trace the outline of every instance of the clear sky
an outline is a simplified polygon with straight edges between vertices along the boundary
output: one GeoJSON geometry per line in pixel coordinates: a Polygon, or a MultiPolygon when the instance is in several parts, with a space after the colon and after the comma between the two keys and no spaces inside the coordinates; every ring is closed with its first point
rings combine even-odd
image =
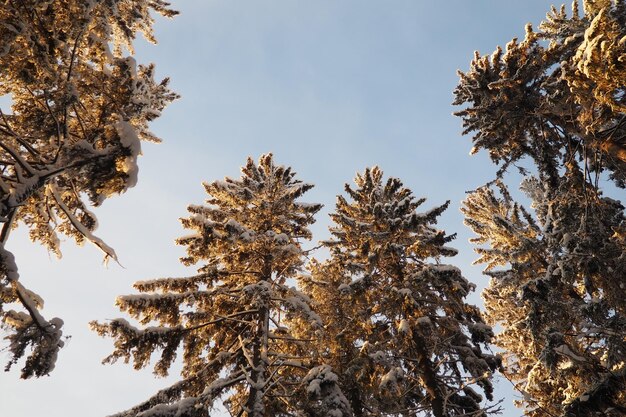
{"type": "MultiPolygon", "coordinates": [[[[112,339],[100,339],[86,324],[93,319],[104,320],[124,316],[113,306],[116,295],[132,293],[131,284],[136,280],[193,274],[177,262],[183,252],[172,240],[185,233],[178,222],[188,204],[203,202],[202,182],[236,175],[247,157],[273,151],[277,163],[292,166],[302,180],[317,185],[303,200],[326,204],[313,229],[316,241],[327,237],[328,215],[342,186],[367,166],[378,165],[389,175],[399,177],[418,196],[428,197],[424,210],[451,199],[452,203],[439,225],[449,233],[459,233],[454,245],[461,253],[451,260],[480,288],[486,283],[479,267],[470,266],[474,256],[459,208],[465,192],[491,179],[496,169],[484,155],[469,157],[470,137],[461,137],[461,120],[451,115],[457,69],[467,70],[475,49],[487,54],[522,33],[527,22],[538,24],[549,9],[550,1],[451,0],[447,1],[403,0],[267,0],[261,1],[191,0],[173,2],[182,14],[173,20],[156,19],[157,46],[137,42],[137,59],[139,63],[156,62],[158,77],[171,76],[171,85],[181,96],[152,127],[164,141],[161,145],[144,144],[138,185],[123,196],[112,198],[95,211],[101,225],[96,234],[116,249],[122,265],[101,266],[101,253],[93,246],[78,248],[69,240],[63,245],[64,257],[59,260],[28,240],[23,227],[14,232],[6,247],[15,254],[23,283],[45,298],[44,316],[63,318],[68,339],[51,376],[35,380],[20,381],[18,370],[0,374],[0,415],[10,417],[99,417],[129,408],[176,380],[175,370],[169,379],[155,379],[148,368],[137,372],[129,364],[101,365],[100,360],[112,351],[112,339]]],[[[507,382],[500,382],[497,396],[504,399],[505,417],[520,417],[507,382]]],[[[6,350],[0,350],[2,366],[9,360],[6,350]]],[[[481,303],[476,294],[469,301],[481,303]]]]}

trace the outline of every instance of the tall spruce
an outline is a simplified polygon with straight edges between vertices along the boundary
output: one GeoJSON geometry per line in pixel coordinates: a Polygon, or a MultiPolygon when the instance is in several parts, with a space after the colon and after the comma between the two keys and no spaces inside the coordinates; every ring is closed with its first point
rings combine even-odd
{"type": "Polygon", "coordinates": [[[474,389],[480,387],[488,399],[492,400],[491,373],[497,368],[498,358],[483,351],[492,336],[491,328],[485,324],[478,309],[464,302],[464,298],[475,288],[462,275],[458,268],[441,262],[441,258],[455,255],[458,251],[445,245],[455,237],[433,227],[448,203],[423,213],[416,211],[426,199],[418,199],[396,178],[383,179],[383,172],[376,167],[355,176],[355,187],[346,184],[347,197],[339,196],[335,212],[331,215],[334,225],[330,228],[333,238],[324,244],[330,251],[330,258],[323,263],[313,262],[311,277],[304,288],[315,300],[327,327],[322,353],[329,365],[338,371],[340,386],[350,402],[355,416],[415,416],[430,413],[435,416],[485,416],[488,412],[483,396],[474,389]]]}
{"type": "Polygon", "coordinates": [[[462,118],[466,133],[473,132],[474,153],[484,149],[500,167],[497,172],[498,180],[471,193],[465,203],[466,223],[479,235],[474,240],[480,257],[477,262],[486,263],[486,274],[492,278],[484,295],[489,323],[502,325],[503,331],[496,337],[496,344],[505,350],[505,373],[524,396],[518,403],[528,416],[617,416],[626,413],[626,362],[624,292],[626,256],[626,221],[623,204],[603,195],[603,189],[611,184],[602,178],[605,172],[617,187],[626,187],[626,73],[623,63],[626,58],[626,4],[622,1],[584,1],[583,14],[575,0],[569,17],[564,8],[551,10],[536,33],[529,24],[523,42],[511,41],[503,52],[499,47],[490,57],[477,54],[468,72],[461,74],[454,104],[467,106],[456,114],[462,118]],[[533,162],[531,170],[519,168],[524,177],[522,189],[532,202],[533,213],[515,202],[504,184],[508,167],[533,162]]]}
{"type": "Polygon", "coordinates": [[[154,79],[154,65],[137,65],[134,58],[123,53],[124,47],[132,52],[132,43],[138,32],[154,43],[151,12],[170,17],[176,15],[163,0],[78,1],[13,0],[0,4],[0,95],[12,103],[10,110],[3,106],[0,110],[0,310],[3,328],[8,331],[10,358],[7,370],[24,355],[28,356],[21,373],[22,378],[46,375],[54,368],[57,352],[63,344],[60,318],[45,319],[40,312],[44,301],[20,280],[17,264],[12,253],[7,249],[9,233],[21,221],[29,230],[31,239],[42,244],[57,256],[61,256],[59,234],[65,234],[79,243],[89,241],[101,249],[107,258],[117,259],[114,250],[93,234],[98,221],[87,205],[99,205],[111,195],[124,192],[137,181],[137,159],[141,152],[140,140],[159,141],[148,129],[148,123],[159,116],[164,107],[177,96],[167,89],[167,79],[158,83],[154,79]]]}
{"type": "Polygon", "coordinates": [[[301,269],[305,258],[302,243],[312,238],[308,228],[321,205],[298,202],[299,198],[314,186],[297,180],[292,169],[275,165],[271,153],[260,157],[258,164],[249,158],[239,179],[227,178],[204,185],[209,198],[204,206],[189,205],[190,217],[181,220],[183,225],[193,233],[177,240],[177,244],[186,246],[187,256],[180,260],[186,265],[201,264],[196,275],[183,278],[165,278],[137,282],[134,286],[141,294],[118,297],[117,305],[140,323],[139,329],[122,318],[103,324],[93,322],[92,327],[101,335],[115,338],[115,350],[104,362],[131,361],[137,369],[147,366],[153,353],[160,349],[160,358],[153,368],[156,375],[166,375],[181,347],[183,364],[180,381],[119,416],[207,416],[217,400],[221,399],[231,415],[257,417],[282,416],[350,416],[349,405],[337,387],[335,373],[311,355],[308,345],[322,326],[321,318],[311,309],[309,298],[290,285],[301,269]]]}

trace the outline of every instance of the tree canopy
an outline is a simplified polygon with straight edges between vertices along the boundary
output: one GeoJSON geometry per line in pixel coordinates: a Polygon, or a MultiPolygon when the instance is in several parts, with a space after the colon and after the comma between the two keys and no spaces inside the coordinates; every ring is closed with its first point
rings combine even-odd
{"type": "Polygon", "coordinates": [[[163,0],[139,1],[123,0],[98,2],[71,0],[55,1],[30,0],[3,2],[0,8],[0,38],[3,46],[0,52],[0,95],[12,100],[11,110],[0,109],[0,302],[3,326],[11,332],[9,338],[12,357],[7,369],[25,355],[28,348],[32,350],[22,370],[22,378],[46,375],[54,368],[57,351],[63,344],[60,318],[47,320],[38,312],[44,301],[20,281],[17,264],[7,245],[8,234],[20,222],[29,228],[30,238],[61,256],[59,234],[67,235],[79,243],[89,241],[102,250],[106,258],[118,259],[113,249],[93,233],[97,226],[96,216],[88,209],[89,204],[97,206],[113,194],[124,192],[136,183],[141,140],[160,141],[148,129],[148,125],[177,96],[167,88],[168,80],[154,81],[154,65],[139,65],[124,49],[132,52],[132,43],[138,32],[153,43],[151,11],[172,18],[176,13],[163,0]]]}
{"type": "Polygon", "coordinates": [[[618,186],[626,186],[626,102],[624,58],[626,51],[626,5],[621,1],[585,1],[585,12],[581,17],[577,0],[573,5],[573,14],[568,16],[564,6],[559,10],[553,7],[536,32],[529,23],[524,40],[512,39],[503,51],[499,46],[491,55],[480,56],[477,52],[468,72],[459,72],[460,81],[455,90],[455,104],[467,106],[455,114],[462,118],[465,134],[473,133],[474,153],[485,149],[495,163],[503,163],[500,173],[524,158],[531,158],[536,164],[541,174],[553,179],[558,175],[559,167],[567,163],[583,163],[586,174],[608,172],[618,186]]]}

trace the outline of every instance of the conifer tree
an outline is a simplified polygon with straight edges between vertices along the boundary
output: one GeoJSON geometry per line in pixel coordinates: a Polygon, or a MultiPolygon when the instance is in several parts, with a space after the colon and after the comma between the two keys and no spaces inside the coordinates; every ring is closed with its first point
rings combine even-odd
{"type": "Polygon", "coordinates": [[[484,416],[489,411],[481,404],[484,397],[473,388],[479,386],[488,399],[492,400],[491,372],[497,368],[498,358],[483,352],[492,335],[491,328],[485,324],[478,309],[463,300],[474,288],[456,267],[441,263],[441,258],[455,255],[458,251],[445,245],[455,237],[433,227],[448,203],[424,213],[416,212],[426,199],[417,199],[396,177],[383,181],[383,172],[376,167],[357,175],[355,181],[356,187],[346,185],[347,198],[339,195],[335,212],[331,214],[334,224],[330,230],[334,238],[324,243],[331,251],[330,259],[323,263],[312,263],[312,276],[304,289],[314,297],[327,327],[327,339],[323,343],[325,359],[340,374],[340,386],[352,405],[355,416],[418,416],[428,412],[437,417],[450,416],[484,416]]]}
{"type": "Polygon", "coordinates": [[[336,386],[336,375],[312,356],[307,345],[322,325],[320,317],[310,308],[311,299],[288,284],[302,268],[305,253],[301,244],[312,237],[308,226],[314,222],[313,216],[322,206],[297,201],[312,185],[297,180],[292,169],[275,165],[271,153],[260,157],[258,164],[249,158],[239,179],[227,179],[204,185],[209,197],[204,206],[189,205],[190,217],[181,220],[183,225],[193,233],[176,241],[187,248],[187,256],[180,260],[186,265],[201,264],[196,275],[183,278],[166,278],[136,282],[135,287],[141,294],[118,297],[117,305],[142,325],[139,329],[122,318],[105,324],[91,323],[98,334],[115,338],[115,350],[104,362],[131,361],[137,369],[147,366],[153,352],[160,350],[161,356],[154,368],[155,375],[165,375],[181,346],[183,366],[180,381],[119,416],[207,416],[217,399],[221,399],[231,415],[257,417],[282,416],[350,416],[349,405],[336,386]]]}
{"type": "Polygon", "coordinates": [[[617,187],[626,187],[626,140],[625,75],[623,62],[626,57],[626,4],[621,1],[585,1],[583,15],[574,1],[572,16],[568,17],[564,8],[552,10],[536,32],[528,25],[523,42],[511,41],[503,52],[499,47],[491,57],[476,55],[467,73],[460,73],[461,80],[455,92],[457,105],[468,105],[456,115],[462,117],[466,133],[474,132],[474,153],[485,148],[494,162],[502,164],[497,173],[498,180],[471,193],[465,203],[466,222],[477,234],[479,262],[486,263],[486,274],[492,278],[484,294],[488,321],[503,327],[495,342],[505,350],[505,373],[523,394],[520,404],[529,416],[612,416],[626,413],[626,391],[624,333],[624,284],[626,257],[624,206],[619,202],[603,196],[602,173],[607,173],[617,187]],[[510,165],[532,161],[534,174],[520,167],[525,178],[521,188],[531,200],[534,214],[514,201],[503,182],[510,165]]]}
{"type": "Polygon", "coordinates": [[[504,350],[504,373],[524,396],[519,405],[525,405],[527,416],[618,416],[626,413],[626,338],[626,308],[623,279],[626,275],[626,252],[624,246],[626,219],[620,202],[600,196],[590,184],[584,193],[580,193],[579,182],[583,181],[583,172],[572,170],[566,174],[558,190],[552,190],[536,178],[528,178],[522,187],[533,201],[536,217],[513,201],[505,186],[498,181],[499,194],[491,187],[484,187],[469,195],[463,209],[467,223],[478,236],[472,241],[488,246],[479,249],[479,262],[487,265],[486,274],[492,278],[484,294],[487,321],[502,326],[503,330],[496,338],[496,344],[504,350]]]}
{"type": "Polygon", "coordinates": [[[154,67],[137,65],[133,57],[123,54],[124,47],[132,51],[132,42],[138,32],[153,42],[151,11],[170,17],[176,14],[163,0],[79,1],[10,0],[0,4],[0,95],[12,101],[11,110],[0,108],[0,312],[3,328],[9,332],[11,358],[7,370],[31,349],[21,373],[22,378],[46,375],[53,369],[58,350],[63,344],[60,318],[46,320],[39,311],[44,301],[20,281],[15,257],[6,248],[9,233],[20,221],[29,228],[31,238],[60,256],[58,233],[67,235],[80,244],[87,240],[101,249],[107,258],[117,259],[114,250],[93,234],[98,222],[87,204],[99,205],[112,194],[124,192],[137,181],[137,163],[141,140],[159,141],[148,129],[148,122],[158,117],[162,109],[177,96],[167,89],[167,79],[158,83],[153,79],[154,67]]]}

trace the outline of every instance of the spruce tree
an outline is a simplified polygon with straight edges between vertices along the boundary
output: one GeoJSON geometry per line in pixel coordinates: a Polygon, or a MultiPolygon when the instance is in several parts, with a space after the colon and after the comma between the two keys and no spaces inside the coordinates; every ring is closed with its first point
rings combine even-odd
{"type": "Polygon", "coordinates": [[[499,47],[490,57],[476,54],[469,71],[461,74],[454,104],[467,106],[456,114],[462,118],[466,133],[473,132],[474,151],[487,150],[494,162],[500,164],[495,181],[471,193],[465,204],[466,223],[477,233],[479,263],[485,263],[490,283],[484,294],[488,321],[493,325],[500,324],[504,330],[496,337],[496,344],[505,350],[505,373],[524,396],[519,402],[529,416],[610,416],[626,414],[626,351],[624,347],[624,285],[626,254],[624,206],[619,202],[604,196],[602,191],[611,184],[602,178],[606,173],[617,187],[626,187],[626,123],[624,58],[626,54],[626,4],[621,1],[584,1],[582,14],[575,0],[571,17],[564,9],[553,8],[535,32],[529,24],[523,41],[512,40],[503,52],[499,47]],[[504,184],[506,169],[517,165],[524,178],[522,189],[532,201],[533,213],[515,202],[504,184]],[[530,169],[519,166],[532,161],[530,169]]]}
{"type": "Polygon", "coordinates": [[[7,248],[8,233],[21,222],[28,227],[31,239],[42,244],[57,256],[61,256],[59,234],[67,235],[79,243],[89,241],[103,251],[106,258],[117,259],[114,250],[93,233],[97,225],[96,217],[88,208],[89,204],[97,206],[113,194],[124,192],[137,182],[137,159],[141,152],[140,140],[159,141],[148,129],[148,123],[159,116],[164,107],[177,96],[167,89],[167,79],[160,82],[154,80],[154,65],[137,65],[135,59],[123,52],[124,47],[132,52],[132,43],[138,32],[154,43],[151,12],[170,17],[176,15],[163,0],[126,0],[104,1],[61,0],[57,1],[20,0],[3,2],[0,6],[0,95],[12,101],[11,109],[0,108],[0,312],[3,328],[7,330],[11,357],[7,370],[31,349],[21,373],[22,378],[47,374],[53,369],[58,350],[63,344],[60,317],[47,320],[39,313],[44,301],[21,282],[14,256],[7,248]]]}
{"type": "Polygon", "coordinates": [[[314,215],[322,206],[298,201],[313,186],[297,179],[291,168],[275,165],[271,153],[260,157],[258,164],[249,158],[239,179],[227,178],[204,185],[208,198],[205,205],[189,205],[190,216],[181,221],[193,234],[178,239],[177,244],[186,246],[187,256],[180,260],[186,265],[201,264],[196,275],[182,278],[164,278],[137,282],[134,286],[141,294],[118,297],[117,304],[141,325],[137,328],[124,319],[117,319],[105,324],[93,322],[92,326],[101,335],[115,338],[115,350],[104,362],[132,361],[136,369],[147,366],[153,353],[160,350],[160,358],[153,368],[156,375],[166,375],[181,347],[183,365],[180,381],[119,416],[208,416],[216,400],[221,399],[231,415],[256,417],[283,416],[350,416],[349,406],[335,384],[336,375],[311,355],[308,345],[322,325],[321,319],[311,308],[309,298],[290,285],[302,268],[305,253],[301,245],[312,237],[308,226],[314,222],[314,215]]]}
{"type": "Polygon", "coordinates": [[[455,237],[433,227],[438,217],[447,207],[448,203],[423,213],[416,211],[426,199],[418,199],[396,178],[383,179],[383,172],[376,167],[357,175],[354,186],[346,185],[347,198],[339,195],[335,211],[331,216],[334,224],[330,229],[333,238],[325,243],[332,253],[326,262],[312,264],[312,275],[305,289],[315,298],[327,327],[327,338],[324,342],[322,352],[328,362],[340,374],[340,386],[352,405],[355,416],[415,416],[430,413],[435,416],[484,416],[489,411],[482,403],[484,398],[473,388],[480,387],[488,399],[492,400],[491,373],[497,368],[498,359],[484,350],[492,335],[491,328],[485,324],[478,309],[464,302],[465,298],[475,287],[465,279],[458,268],[441,262],[441,258],[455,255],[458,251],[445,245],[455,237]]]}
{"type": "Polygon", "coordinates": [[[626,308],[623,279],[626,275],[626,253],[624,249],[624,234],[626,223],[623,206],[617,201],[598,195],[590,184],[582,194],[579,185],[583,179],[583,172],[572,170],[566,173],[558,190],[553,190],[532,176],[524,182],[523,189],[532,200],[535,216],[513,201],[505,186],[498,182],[499,193],[492,187],[482,187],[468,197],[463,208],[467,223],[478,236],[472,239],[474,243],[488,246],[478,249],[480,256],[477,262],[486,264],[486,274],[492,278],[484,294],[487,320],[504,328],[496,338],[496,344],[504,350],[504,373],[524,396],[517,404],[524,405],[527,416],[618,416],[626,413],[626,368],[623,363],[626,353],[626,308]]]}

